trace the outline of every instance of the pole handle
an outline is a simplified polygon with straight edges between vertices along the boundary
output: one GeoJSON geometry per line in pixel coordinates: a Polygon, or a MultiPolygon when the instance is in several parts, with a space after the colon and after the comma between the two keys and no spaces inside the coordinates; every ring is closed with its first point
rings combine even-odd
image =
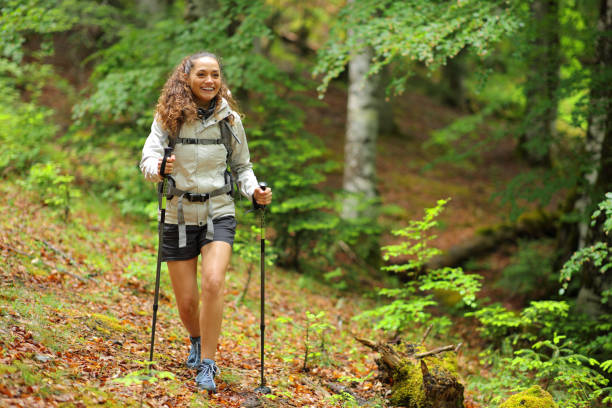
{"type": "Polygon", "coordinates": [[[165,173],[165,169],[167,161],[167,159],[171,156],[173,149],[172,147],[168,147],[164,148],[164,154],[160,168],[160,176],[162,177],[166,177],[165,173]]]}
{"type": "MultiPolygon", "coordinates": [[[[259,205],[253,197],[253,206],[255,210],[260,209],[265,210],[266,206],[266,205],[259,205]]],[[[265,191],[268,186],[267,183],[262,181],[263,182],[259,182],[259,186],[263,192],[264,191],[265,191]]]]}

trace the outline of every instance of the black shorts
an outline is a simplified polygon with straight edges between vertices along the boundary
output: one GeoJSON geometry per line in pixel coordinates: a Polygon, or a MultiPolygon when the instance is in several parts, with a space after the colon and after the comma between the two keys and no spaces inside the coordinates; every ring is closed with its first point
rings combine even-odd
{"type": "MultiPolygon", "coordinates": [[[[200,254],[201,247],[212,241],[206,238],[207,226],[190,225],[186,225],[187,244],[184,248],[179,248],[178,224],[164,224],[164,233],[162,251],[162,262],[170,261],[187,260],[196,257],[200,254]]],[[[214,230],[214,236],[213,241],[221,241],[226,242],[233,246],[233,243],[237,224],[234,216],[228,216],[213,220],[214,230]]]]}

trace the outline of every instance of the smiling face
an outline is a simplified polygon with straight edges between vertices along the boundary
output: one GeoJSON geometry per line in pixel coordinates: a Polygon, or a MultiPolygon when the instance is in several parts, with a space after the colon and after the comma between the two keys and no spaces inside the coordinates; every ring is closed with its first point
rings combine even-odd
{"type": "Polygon", "coordinates": [[[218,61],[212,57],[206,56],[194,60],[190,71],[188,75],[188,81],[193,94],[195,96],[197,104],[207,107],[212,99],[217,95],[221,86],[221,74],[218,61]]]}

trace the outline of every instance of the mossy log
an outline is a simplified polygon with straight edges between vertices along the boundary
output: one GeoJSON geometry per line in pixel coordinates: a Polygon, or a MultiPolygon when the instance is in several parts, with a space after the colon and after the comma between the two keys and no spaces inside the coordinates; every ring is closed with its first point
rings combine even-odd
{"type": "Polygon", "coordinates": [[[381,342],[376,343],[366,339],[356,338],[359,342],[376,351],[380,354],[380,358],[376,360],[380,373],[380,379],[391,384],[391,401],[394,405],[413,408],[463,408],[464,387],[459,380],[456,356],[458,346],[451,345],[428,351],[422,345],[409,343],[394,345],[381,342]]]}
{"type": "Polygon", "coordinates": [[[555,236],[557,229],[558,214],[553,214],[541,211],[524,213],[514,224],[503,223],[495,226],[479,229],[473,237],[451,248],[443,254],[432,258],[426,265],[426,269],[436,269],[444,267],[453,267],[458,266],[472,257],[482,256],[495,251],[502,244],[511,242],[515,242],[520,238],[537,238],[547,236],[555,236]]]}

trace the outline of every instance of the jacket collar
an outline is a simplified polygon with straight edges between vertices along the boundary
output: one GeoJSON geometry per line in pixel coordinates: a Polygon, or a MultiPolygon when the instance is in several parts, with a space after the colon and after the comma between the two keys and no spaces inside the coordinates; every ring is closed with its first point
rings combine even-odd
{"type": "Polygon", "coordinates": [[[212,115],[203,122],[199,121],[200,125],[198,125],[199,130],[195,132],[199,133],[208,127],[216,124],[220,121],[226,118],[232,114],[232,111],[228,103],[225,98],[221,98],[221,105],[219,109],[212,115]]]}
{"type": "Polygon", "coordinates": [[[209,120],[214,118],[217,121],[219,121],[226,118],[227,117],[231,114],[231,110],[229,106],[229,104],[226,99],[222,97],[221,100],[221,106],[209,119],[209,120]]]}

